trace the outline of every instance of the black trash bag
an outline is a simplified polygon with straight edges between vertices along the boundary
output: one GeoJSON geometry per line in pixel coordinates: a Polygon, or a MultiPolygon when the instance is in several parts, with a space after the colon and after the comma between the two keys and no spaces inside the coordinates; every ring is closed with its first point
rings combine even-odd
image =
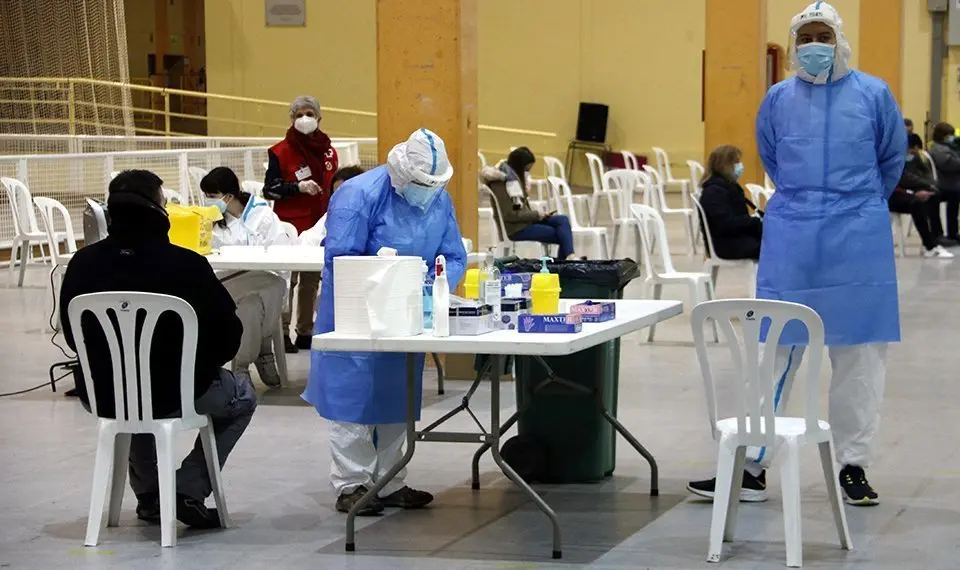
{"type": "Polygon", "coordinates": [[[547,464],[546,448],[534,438],[529,436],[519,435],[506,440],[501,447],[501,455],[505,462],[526,482],[532,483],[541,479],[547,464]]]}
{"type": "MultiPolygon", "coordinates": [[[[613,290],[620,290],[640,274],[639,265],[634,260],[628,258],[617,260],[577,260],[548,262],[547,267],[550,272],[558,274],[561,281],[577,281],[599,286],[613,290]]],[[[498,264],[502,272],[511,273],[536,273],[541,270],[542,262],[537,259],[520,259],[513,257],[503,258],[498,264]]]]}

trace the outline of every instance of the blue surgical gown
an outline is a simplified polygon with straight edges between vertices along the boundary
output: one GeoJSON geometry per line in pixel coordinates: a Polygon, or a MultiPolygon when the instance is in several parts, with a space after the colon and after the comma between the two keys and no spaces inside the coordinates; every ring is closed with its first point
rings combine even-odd
{"type": "MultiPolygon", "coordinates": [[[[827,85],[815,85],[795,77],[777,84],[768,92],[757,117],[757,145],[764,165],[777,189],[766,209],[757,284],[757,297],[801,303],[816,310],[824,322],[827,345],[850,345],[899,341],[900,334],[894,247],[887,202],[902,173],[907,144],[901,112],[885,82],[856,70],[827,85]]],[[[806,330],[794,321],[785,330],[779,344],[806,344],[806,330]]]]}
{"type": "MultiPolygon", "coordinates": [[[[420,256],[432,268],[437,255],[443,254],[447,261],[448,278],[451,289],[455,288],[465,273],[466,255],[451,198],[446,191],[440,190],[425,210],[412,206],[393,189],[385,166],[380,166],[346,182],[333,195],[327,215],[327,235],[325,243],[325,261],[315,329],[316,334],[334,331],[334,259],[338,256],[374,255],[382,247],[395,248],[401,256],[420,256]]],[[[364,424],[402,423],[406,421],[406,367],[405,354],[313,351],[307,387],[302,397],[315,408],[322,417],[332,420],[364,424]]],[[[421,400],[422,388],[423,355],[417,355],[417,402],[421,400]]]]}

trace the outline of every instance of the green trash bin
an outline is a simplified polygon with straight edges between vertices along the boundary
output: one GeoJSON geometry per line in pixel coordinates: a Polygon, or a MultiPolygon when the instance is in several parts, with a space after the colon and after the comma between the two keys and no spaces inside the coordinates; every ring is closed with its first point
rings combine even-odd
{"type": "MultiPolygon", "coordinates": [[[[546,483],[576,483],[598,481],[613,474],[616,461],[616,430],[601,414],[592,391],[602,382],[604,407],[616,417],[619,378],[620,338],[564,357],[546,357],[541,360],[531,357],[516,357],[517,406],[520,411],[518,433],[527,441],[534,441],[543,447],[545,462],[534,479],[546,483]],[[590,391],[580,390],[554,382],[539,387],[549,376],[542,362],[546,363],[556,376],[590,391]]],[[[639,274],[637,263],[629,260],[551,262],[547,265],[551,272],[560,274],[561,297],[596,300],[607,299],[622,299],[624,287],[639,274]]],[[[502,269],[509,273],[537,272],[540,266],[539,260],[503,260],[502,269]]]]}

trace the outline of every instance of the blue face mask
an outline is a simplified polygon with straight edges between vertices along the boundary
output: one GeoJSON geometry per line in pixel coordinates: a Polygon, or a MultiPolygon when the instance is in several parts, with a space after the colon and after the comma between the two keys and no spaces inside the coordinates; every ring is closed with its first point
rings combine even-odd
{"type": "Polygon", "coordinates": [[[818,43],[811,43],[798,47],[798,57],[801,67],[811,76],[816,77],[833,66],[836,46],[828,44],[818,43]]]}
{"type": "Polygon", "coordinates": [[[420,208],[421,210],[425,210],[440,189],[438,188],[427,188],[414,184],[409,184],[400,190],[399,194],[404,197],[407,202],[413,206],[420,208]]]}
{"type": "Polygon", "coordinates": [[[742,162],[739,162],[734,165],[733,173],[737,180],[742,178],[744,171],[744,166],[742,162]]]}
{"type": "Polygon", "coordinates": [[[225,214],[227,206],[225,201],[221,198],[213,198],[205,196],[203,200],[204,206],[209,207],[216,207],[220,211],[221,215],[225,214]]]}
{"type": "Polygon", "coordinates": [[[946,145],[947,144],[951,144],[954,143],[956,139],[955,135],[948,135],[945,140],[946,145]]]}
{"type": "Polygon", "coordinates": [[[914,160],[915,156],[912,154],[908,153],[906,156],[906,162],[910,162],[914,160]]]}

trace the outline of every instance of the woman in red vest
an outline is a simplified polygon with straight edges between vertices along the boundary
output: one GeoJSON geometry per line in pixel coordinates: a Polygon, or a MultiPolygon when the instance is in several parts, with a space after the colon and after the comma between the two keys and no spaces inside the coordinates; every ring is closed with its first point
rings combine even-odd
{"type": "MultiPolygon", "coordinates": [[[[329,137],[319,129],[320,107],[317,99],[311,96],[299,96],[290,105],[290,125],[283,140],[268,150],[269,159],[264,188],[264,197],[275,201],[274,211],[281,220],[293,224],[299,233],[311,228],[327,212],[330,196],[330,183],[338,167],[338,157],[329,137]]],[[[284,331],[288,332],[292,317],[294,289],[298,291],[297,301],[296,342],[286,338],[286,351],[290,353],[309,348],[313,332],[313,316],[321,273],[296,273],[292,274],[287,310],[283,314],[284,331]]]]}

